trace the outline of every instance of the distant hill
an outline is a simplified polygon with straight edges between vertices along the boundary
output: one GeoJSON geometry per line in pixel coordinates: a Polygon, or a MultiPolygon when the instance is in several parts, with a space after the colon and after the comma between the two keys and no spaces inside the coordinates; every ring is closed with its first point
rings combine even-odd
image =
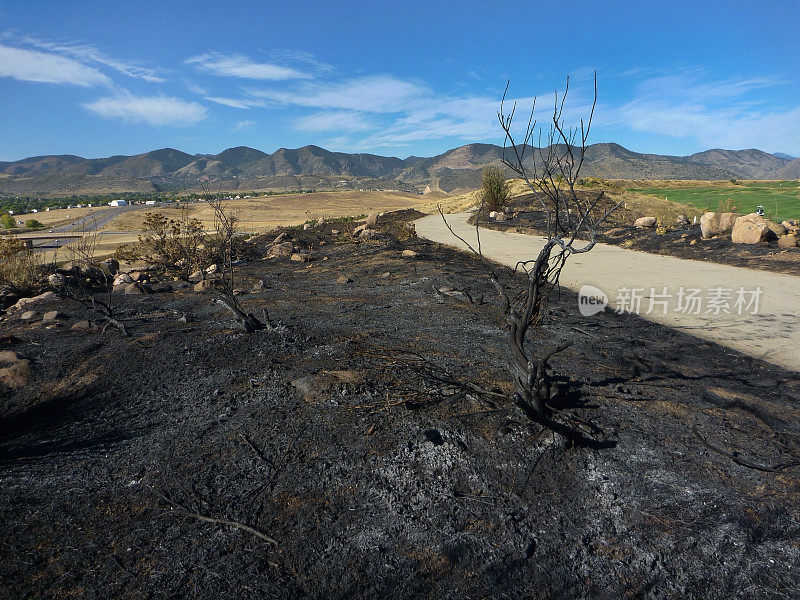
{"type": "Polygon", "coordinates": [[[796,157],[785,153],[779,152],[775,152],[777,153],[773,153],[773,155],[779,158],[781,158],[789,160],[793,160],[798,157],[796,157]]]}
{"type": "MultiPolygon", "coordinates": [[[[481,170],[488,165],[502,165],[503,149],[497,145],[473,143],[427,158],[414,156],[404,159],[376,155],[333,152],[311,145],[295,149],[282,148],[271,154],[244,146],[230,148],[218,154],[188,154],[170,147],[137,155],[90,159],[69,155],[32,157],[12,162],[0,162],[0,194],[54,196],[81,193],[181,191],[195,189],[205,181],[229,190],[334,189],[385,188],[418,191],[427,186],[447,192],[474,189],[478,184],[481,170]]],[[[800,164],[798,160],[753,149],[737,151],[714,149],[683,157],[637,153],[613,143],[599,143],[587,147],[582,175],[616,179],[763,179],[800,178],[800,164]]],[[[537,153],[528,148],[526,154],[529,167],[537,153]]]]}

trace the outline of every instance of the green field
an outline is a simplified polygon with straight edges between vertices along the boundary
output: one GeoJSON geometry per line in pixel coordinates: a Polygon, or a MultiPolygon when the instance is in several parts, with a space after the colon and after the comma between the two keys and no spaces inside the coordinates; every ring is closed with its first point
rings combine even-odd
{"type": "Polygon", "coordinates": [[[738,213],[745,214],[755,212],[757,205],[763,205],[767,217],[779,222],[785,219],[800,219],[800,183],[796,180],[789,181],[773,181],[745,182],[734,184],[727,182],[712,183],[708,181],[696,186],[687,183],[686,186],[678,185],[668,187],[632,188],[628,190],[691,205],[701,209],[708,209],[714,211],[722,207],[735,206],[738,213]]]}

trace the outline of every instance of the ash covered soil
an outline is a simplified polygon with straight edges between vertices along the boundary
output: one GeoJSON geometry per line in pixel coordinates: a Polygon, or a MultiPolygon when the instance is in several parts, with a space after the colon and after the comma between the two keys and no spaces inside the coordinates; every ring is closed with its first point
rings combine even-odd
{"type": "Polygon", "coordinates": [[[580,316],[572,294],[556,297],[536,345],[545,348],[571,338],[575,344],[552,360],[556,373],[571,380],[562,417],[592,424],[594,444],[580,446],[531,422],[512,404],[482,399],[451,382],[449,377],[509,392],[504,366],[505,334],[494,295],[478,261],[445,247],[413,238],[402,242],[391,234],[416,215],[407,211],[383,217],[377,226],[390,232],[358,242],[338,223],[292,232],[296,246],[319,252],[313,263],[262,258],[272,237],[252,240],[254,259],[237,266],[237,279],[251,291],[239,297],[248,310],[267,308],[278,330],[241,334],[210,292],[199,293],[172,282],[172,292],[144,295],[115,295],[114,302],[132,330],[130,339],[113,330],[74,332],[69,324],[93,316],[78,304],[50,301],[68,316],[57,325],[26,324],[13,314],[0,323],[8,349],[33,360],[32,380],[16,390],[4,389],[0,401],[0,596],[78,598],[483,598],[791,598],[800,596],[800,473],[795,465],[800,448],[800,384],[794,374],[629,315],[580,316]],[[459,300],[459,290],[487,300],[480,307],[459,300]]]}
{"type": "MultiPolygon", "coordinates": [[[[657,233],[656,228],[638,228],[631,225],[611,225],[601,228],[596,238],[600,242],[633,250],[693,260],[712,262],[734,266],[794,275],[800,275],[800,247],[781,250],[775,240],[753,244],[733,244],[730,234],[704,239],[698,223],[682,227],[670,227],[665,233],[657,233]]],[[[481,219],[481,226],[502,231],[508,230],[540,235],[546,231],[546,221],[543,212],[535,205],[537,194],[526,194],[513,199],[508,207],[514,215],[505,222],[497,222],[488,218],[489,210],[484,210],[481,219]]]]}

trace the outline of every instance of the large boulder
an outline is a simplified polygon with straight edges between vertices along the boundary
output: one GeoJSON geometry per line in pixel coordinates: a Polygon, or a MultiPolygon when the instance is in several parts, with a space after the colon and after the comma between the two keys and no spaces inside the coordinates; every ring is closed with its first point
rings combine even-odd
{"type": "Polygon", "coordinates": [[[268,257],[283,257],[290,256],[293,252],[293,244],[289,241],[284,242],[280,242],[272,245],[269,249],[268,253],[268,257]]]}
{"type": "Polygon", "coordinates": [[[378,214],[376,213],[371,213],[367,218],[365,224],[367,229],[373,229],[376,227],[378,219],[378,214]]]}
{"type": "Polygon", "coordinates": [[[10,306],[9,312],[33,306],[41,302],[57,299],[57,296],[51,291],[32,297],[19,299],[17,303],[11,307],[10,306]]]}
{"type": "Polygon", "coordinates": [[[766,223],[771,232],[773,233],[775,238],[779,238],[787,234],[786,228],[781,224],[779,224],[770,220],[765,220],[766,223]]]}
{"type": "Polygon", "coordinates": [[[675,221],[676,227],[686,228],[690,226],[691,222],[688,217],[684,214],[676,215],[675,221]]]}
{"type": "Polygon", "coordinates": [[[709,238],[720,235],[725,235],[731,233],[736,222],[740,215],[733,213],[705,212],[700,219],[700,225],[702,234],[704,238],[709,238]]]}
{"type": "Polygon", "coordinates": [[[639,217],[634,223],[634,226],[640,228],[651,228],[656,226],[657,222],[656,217],[651,216],[639,217]]]}
{"type": "Polygon", "coordinates": [[[732,242],[738,244],[756,244],[767,240],[768,235],[771,233],[768,225],[763,217],[755,213],[753,213],[740,217],[736,220],[731,233],[732,242]]]}
{"type": "Polygon", "coordinates": [[[14,352],[7,350],[0,352],[0,384],[10,388],[15,389],[23,386],[30,380],[32,373],[32,364],[31,360],[23,357],[14,352]]]}
{"type": "Polygon", "coordinates": [[[783,250],[797,247],[798,243],[798,238],[794,235],[786,235],[778,239],[778,247],[783,250]]]}

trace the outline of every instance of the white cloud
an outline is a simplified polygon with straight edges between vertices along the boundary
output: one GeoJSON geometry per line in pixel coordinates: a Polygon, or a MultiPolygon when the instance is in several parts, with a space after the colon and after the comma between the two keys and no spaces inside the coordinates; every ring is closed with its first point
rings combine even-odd
{"type": "Polygon", "coordinates": [[[253,96],[269,99],[282,104],[324,109],[333,109],[380,113],[400,112],[408,109],[410,103],[417,103],[432,94],[426,87],[394,77],[385,75],[379,75],[351,79],[333,83],[307,83],[292,91],[270,90],[250,90],[253,96]]]}
{"type": "Polygon", "coordinates": [[[238,109],[248,109],[256,107],[264,107],[265,105],[264,101],[245,98],[238,98],[219,97],[205,96],[205,99],[211,102],[238,109]]]}
{"type": "Polygon", "coordinates": [[[108,67],[133,78],[138,78],[150,82],[164,82],[165,80],[157,70],[145,67],[136,63],[123,61],[106,55],[95,47],[86,44],[51,42],[28,36],[23,38],[22,41],[37,48],[68,56],[84,63],[92,63],[108,67]]]}
{"type": "Polygon", "coordinates": [[[255,121],[249,120],[244,120],[236,123],[232,128],[232,132],[244,132],[251,131],[255,130],[257,125],[255,121]]]}
{"type": "Polygon", "coordinates": [[[128,121],[156,126],[184,126],[193,125],[205,119],[207,115],[207,109],[200,104],[172,97],[158,96],[144,97],[127,94],[105,97],[83,105],[88,110],[105,118],[118,118],[128,121]]]}
{"type": "Polygon", "coordinates": [[[764,90],[780,85],[782,81],[767,77],[754,78],[710,79],[703,70],[698,69],[683,73],[654,77],[639,84],[633,99],[619,106],[601,106],[599,113],[602,124],[676,138],[694,139],[699,146],[733,149],[758,148],[773,151],[797,150],[800,137],[800,107],[766,108],[766,101],[772,97],[771,93],[765,95],[764,90]]]}
{"type": "Polygon", "coordinates": [[[362,131],[375,128],[362,114],[348,111],[327,111],[312,114],[298,119],[295,123],[295,128],[299,130],[308,131],[362,131]]]}
{"type": "Polygon", "coordinates": [[[42,83],[53,83],[70,84],[85,87],[90,87],[98,85],[110,85],[110,79],[102,73],[73,59],[55,54],[0,44],[0,76],[10,77],[18,80],[42,83]]]}
{"type": "Polygon", "coordinates": [[[188,64],[196,65],[200,70],[221,76],[260,80],[270,80],[274,81],[311,78],[311,76],[296,69],[268,63],[259,63],[246,56],[238,54],[229,54],[209,52],[191,58],[184,61],[188,64]]]}

